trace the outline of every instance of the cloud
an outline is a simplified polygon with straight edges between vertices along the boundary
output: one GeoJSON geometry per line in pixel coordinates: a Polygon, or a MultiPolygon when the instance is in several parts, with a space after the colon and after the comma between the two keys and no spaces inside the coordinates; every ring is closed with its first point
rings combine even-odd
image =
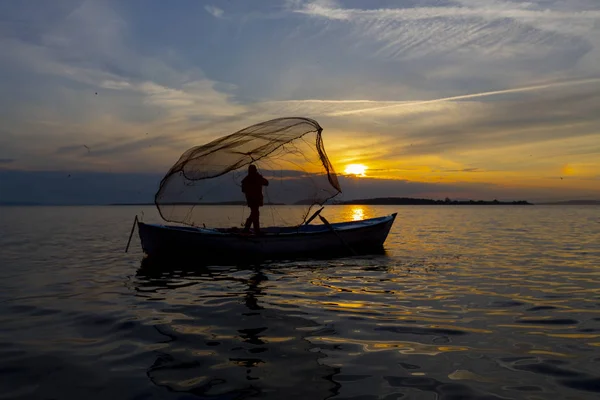
{"type": "Polygon", "coordinates": [[[397,101],[351,100],[335,100],[317,99],[276,101],[266,102],[259,104],[265,109],[270,109],[274,112],[289,112],[310,115],[317,115],[329,117],[336,117],[358,115],[362,117],[372,115],[379,117],[395,117],[435,112],[436,113],[445,112],[455,109],[456,104],[468,104],[463,101],[489,97],[501,97],[501,95],[515,94],[556,89],[563,87],[592,85],[600,83],[600,78],[570,80],[562,82],[553,82],[486,92],[465,94],[448,97],[425,100],[397,101]]]}
{"type": "Polygon", "coordinates": [[[149,104],[157,105],[174,111],[180,113],[190,115],[198,115],[201,109],[203,114],[218,117],[236,115],[246,110],[242,106],[238,106],[232,103],[228,94],[218,91],[214,88],[216,83],[207,79],[185,83],[180,89],[171,88],[163,86],[150,82],[144,82],[135,88],[146,95],[145,101],[149,104]]]}
{"type": "Polygon", "coordinates": [[[257,105],[261,108],[289,112],[298,112],[315,117],[325,129],[324,138],[328,153],[338,170],[351,163],[362,163],[368,166],[371,176],[420,181],[450,180],[454,182],[463,180],[481,184],[488,182],[506,182],[540,186],[549,185],[548,171],[574,159],[590,164],[578,170],[579,190],[592,190],[591,186],[581,184],[600,169],[597,158],[600,153],[600,116],[596,112],[600,106],[599,81],[591,80],[534,85],[527,87],[451,99],[435,99],[431,101],[414,101],[411,107],[404,106],[407,102],[382,102],[366,100],[348,101],[313,100],[273,102],[257,105]]]}
{"type": "Polygon", "coordinates": [[[211,5],[207,5],[204,7],[207,12],[217,18],[222,18],[224,14],[224,11],[221,9],[217,7],[211,5]]]}
{"type": "Polygon", "coordinates": [[[0,158],[0,165],[3,164],[10,164],[16,161],[16,159],[10,158],[0,158]]]}
{"type": "Polygon", "coordinates": [[[76,153],[82,153],[87,152],[89,148],[82,144],[83,145],[74,145],[62,146],[58,148],[55,150],[55,154],[65,154],[78,152],[76,153]]]}
{"type": "Polygon", "coordinates": [[[187,70],[172,67],[169,63],[173,57],[170,53],[160,57],[148,56],[127,45],[130,34],[129,24],[105,3],[86,1],[66,16],[63,23],[44,32],[38,43],[12,38],[0,40],[4,50],[0,56],[4,56],[6,61],[41,75],[60,77],[96,88],[120,91],[129,90],[146,95],[148,103],[173,108],[182,105],[192,105],[198,102],[200,98],[206,98],[206,104],[216,104],[206,112],[211,115],[217,111],[217,105],[226,106],[227,94],[215,89],[216,82],[206,78],[202,70],[190,66],[187,70]]]}
{"type": "Polygon", "coordinates": [[[120,81],[106,80],[98,84],[103,88],[108,89],[119,90],[128,89],[132,87],[132,86],[129,82],[125,81],[120,81]]]}
{"type": "Polygon", "coordinates": [[[66,154],[93,157],[100,157],[138,153],[143,150],[154,146],[161,147],[171,147],[180,141],[169,136],[150,136],[146,135],[140,139],[133,139],[125,138],[124,140],[112,141],[96,142],[88,144],[62,146],[57,148],[54,153],[60,155],[66,154]]]}
{"type": "Polygon", "coordinates": [[[467,172],[471,173],[484,172],[479,168],[463,168],[465,169],[451,170],[446,170],[442,172],[467,172]]]}
{"type": "Polygon", "coordinates": [[[361,42],[366,38],[380,44],[374,55],[402,59],[421,57],[437,53],[471,55],[500,58],[519,56],[529,57],[555,51],[559,48],[576,47],[583,49],[591,44],[586,42],[597,34],[597,23],[600,19],[600,10],[550,10],[545,8],[543,2],[531,2],[522,4],[504,1],[481,1],[461,0],[458,6],[410,6],[400,8],[368,9],[344,8],[320,2],[309,2],[296,9],[297,13],[337,23],[351,24],[355,29],[356,38],[361,42]]]}
{"type": "Polygon", "coordinates": [[[0,98],[6,110],[5,126],[17,134],[0,133],[0,143],[8,142],[9,154],[28,153],[28,157],[18,157],[18,167],[36,168],[46,164],[61,168],[70,168],[84,156],[89,168],[123,168],[128,162],[141,167],[153,164],[148,154],[162,147],[165,153],[153,156],[154,160],[169,160],[174,157],[171,148],[178,144],[185,150],[185,132],[198,140],[197,126],[222,118],[227,118],[245,112],[245,107],[234,103],[231,92],[236,88],[207,78],[203,71],[194,65],[183,63],[169,51],[156,55],[148,55],[131,45],[131,23],[115,12],[109,3],[86,2],[63,14],[61,24],[48,24],[35,39],[16,34],[4,36],[0,41],[4,51],[0,53],[4,76],[28,76],[25,84],[6,80],[9,90],[12,84],[19,95],[17,99],[0,98]],[[129,161],[116,159],[117,154],[128,154],[132,156],[129,161]],[[94,150],[89,154],[82,144],[88,144],[94,150]],[[152,132],[152,140],[143,135],[152,132]]]}
{"type": "Polygon", "coordinates": [[[560,87],[565,86],[579,85],[600,83],[600,78],[593,78],[562,82],[558,82],[532,86],[494,91],[461,95],[429,100],[397,102],[392,104],[372,107],[368,108],[336,112],[330,115],[339,116],[351,114],[370,112],[378,112],[382,110],[386,110],[391,108],[406,107],[413,107],[428,104],[451,101],[462,100],[508,94],[527,92],[560,87]]]}

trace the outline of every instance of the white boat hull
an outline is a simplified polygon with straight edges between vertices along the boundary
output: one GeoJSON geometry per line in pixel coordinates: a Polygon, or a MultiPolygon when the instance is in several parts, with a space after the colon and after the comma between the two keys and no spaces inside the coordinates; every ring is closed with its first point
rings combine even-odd
{"type": "Polygon", "coordinates": [[[143,250],[149,257],[185,257],[192,256],[197,259],[277,259],[306,256],[310,257],[325,254],[343,254],[350,255],[382,249],[384,243],[396,217],[395,213],[391,215],[366,220],[325,225],[315,225],[303,226],[298,229],[282,228],[266,228],[263,235],[249,235],[223,230],[138,223],[138,230],[143,250]]]}

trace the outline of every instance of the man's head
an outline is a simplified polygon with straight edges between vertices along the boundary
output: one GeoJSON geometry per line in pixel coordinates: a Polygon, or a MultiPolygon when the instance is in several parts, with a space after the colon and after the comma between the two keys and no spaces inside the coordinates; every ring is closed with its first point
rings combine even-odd
{"type": "Polygon", "coordinates": [[[253,164],[252,164],[250,165],[249,165],[248,169],[248,173],[250,174],[254,174],[258,173],[257,167],[253,164]]]}

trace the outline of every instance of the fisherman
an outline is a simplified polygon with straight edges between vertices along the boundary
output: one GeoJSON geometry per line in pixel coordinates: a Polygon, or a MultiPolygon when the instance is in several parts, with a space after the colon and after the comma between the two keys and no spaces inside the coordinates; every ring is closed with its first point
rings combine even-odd
{"type": "Polygon", "coordinates": [[[254,225],[254,234],[260,234],[259,207],[263,206],[263,197],[262,186],[268,186],[269,184],[268,180],[263,177],[258,171],[255,165],[251,164],[248,168],[248,174],[242,181],[242,191],[245,195],[248,207],[250,208],[251,212],[245,223],[244,232],[249,232],[250,225],[254,225]]]}

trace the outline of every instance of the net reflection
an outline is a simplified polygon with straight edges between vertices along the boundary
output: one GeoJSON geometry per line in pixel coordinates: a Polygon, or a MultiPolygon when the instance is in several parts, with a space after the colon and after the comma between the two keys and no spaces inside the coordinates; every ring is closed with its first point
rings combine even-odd
{"type": "Polygon", "coordinates": [[[148,377],[156,385],[166,387],[172,391],[189,393],[198,396],[217,396],[225,398],[281,398],[285,392],[285,397],[318,399],[330,397],[338,392],[339,386],[332,378],[340,370],[324,365],[319,360],[324,357],[305,337],[307,332],[314,334],[322,327],[302,317],[302,313],[296,308],[282,309],[269,305],[269,286],[276,284],[269,279],[270,272],[256,268],[216,268],[203,267],[191,269],[167,267],[145,260],[136,273],[135,290],[148,298],[148,308],[143,312],[152,313],[159,322],[154,327],[167,338],[156,353],[156,360],[147,370],[148,377]]]}

